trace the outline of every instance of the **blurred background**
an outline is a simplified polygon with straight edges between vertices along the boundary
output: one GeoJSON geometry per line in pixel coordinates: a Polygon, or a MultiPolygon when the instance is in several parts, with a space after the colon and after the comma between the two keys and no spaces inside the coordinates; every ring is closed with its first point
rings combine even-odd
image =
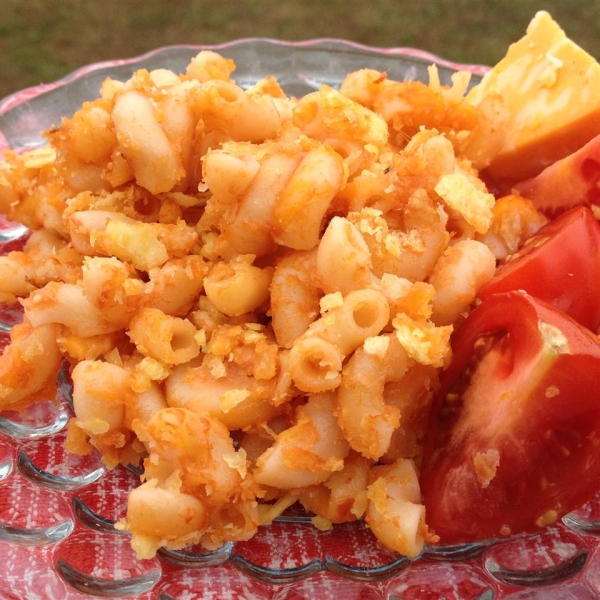
{"type": "Polygon", "coordinates": [[[302,40],[320,37],[344,38],[376,47],[397,46],[418,47],[458,62],[493,64],[503,56],[508,45],[522,36],[527,25],[537,10],[548,10],[572,39],[596,57],[600,59],[600,0],[237,0],[0,0],[0,98],[22,88],[57,79],[87,63],[110,59],[131,57],[161,46],[179,44],[213,44],[244,37],[268,37],[289,40],[302,40]]]}

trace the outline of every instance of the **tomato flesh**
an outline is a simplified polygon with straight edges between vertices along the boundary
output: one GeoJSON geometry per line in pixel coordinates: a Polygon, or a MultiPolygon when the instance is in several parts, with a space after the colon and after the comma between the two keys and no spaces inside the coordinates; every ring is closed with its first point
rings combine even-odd
{"type": "Polygon", "coordinates": [[[600,326],[600,225],[589,208],[580,206],[566,212],[547,224],[528,240],[521,250],[512,255],[498,267],[495,276],[479,290],[479,297],[484,300],[494,294],[517,290],[524,290],[563,311],[595,333],[600,326]]]}
{"type": "Polygon", "coordinates": [[[429,527],[439,536],[442,543],[460,543],[540,530],[589,500],[600,486],[600,339],[561,312],[523,292],[492,295],[472,312],[453,340],[454,360],[441,377],[440,388],[435,397],[426,440],[421,472],[421,485],[429,527]]]}
{"type": "Polygon", "coordinates": [[[514,186],[518,193],[531,200],[541,211],[551,215],[578,205],[600,205],[600,136],[596,136],[590,141],[574,153],[552,164],[535,177],[521,182],[514,186]]]}

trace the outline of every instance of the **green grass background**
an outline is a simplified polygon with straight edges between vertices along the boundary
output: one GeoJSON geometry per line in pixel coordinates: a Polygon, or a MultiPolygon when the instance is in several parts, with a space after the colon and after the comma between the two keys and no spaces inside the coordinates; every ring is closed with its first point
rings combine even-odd
{"type": "Polygon", "coordinates": [[[161,46],[183,43],[196,44],[213,44],[239,38],[256,36],[295,40],[323,37],[343,38],[378,47],[395,46],[412,46],[421,48],[455,61],[492,64],[503,56],[508,44],[522,36],[528,23],[538,9],[548,10],[562,26],[570,37],[596,57],[600,59],[600,0],[369,0],[0,0],[0,97],[25,87],[54,80],[87,63],[109,59],[130,57],[161,46]]]}

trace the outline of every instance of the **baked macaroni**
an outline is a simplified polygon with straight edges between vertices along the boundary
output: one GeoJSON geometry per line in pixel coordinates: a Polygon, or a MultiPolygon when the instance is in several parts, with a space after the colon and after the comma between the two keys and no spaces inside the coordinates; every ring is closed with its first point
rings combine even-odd
{"type": "Polygon", "coordinates": [[[131,493],[126,516],[117,526],[133,533],[133,546],[141,557],[151,557],[163,545],[176,549],[196,542],[211,550],[227,541],[245,540],[296,501],[315,513],[320,527],[363,518],[384,545],[413,558],[434,535],[428,531],[417,478],[424,428],[438,372],[451,360],[450,333],[466,316],[480,286],[493,276],[496,257],[511,251],[514,237],[525,239],[545,221],[524,199],[516,196],[510,201],[524,217],[521,231],[505,234],[492,196],[478,176],[502,145],[504,117],[501,101],[493,95],[476,105],[464,98],[470,75],[457,72],[450,87],[441,85],[434,66],[428,83],[390,81],[385,74],[366,69],[348,75],[339,91],[327,86],[300,99],[286,97],[275,78],[266,78],[245,91],[233,81],[234,62],[206,50],[193,59],[184,73],[139,70],[127,82],[105,80],[99,96],[47,133],[48,148],[21,153],[8,152],[0,167],[0,211],[32,230],[25,247],[0,258],[0,300],[24,306],[23,323],[11,329],[11,341],[0,361],[0,409],[19,409],[47,394],[65,357],[73,380],[74,415],[69,424],[68,448],[74,452],[99,451],[109,469],[122,462],[143,464],[142,485],[131,493]]]}

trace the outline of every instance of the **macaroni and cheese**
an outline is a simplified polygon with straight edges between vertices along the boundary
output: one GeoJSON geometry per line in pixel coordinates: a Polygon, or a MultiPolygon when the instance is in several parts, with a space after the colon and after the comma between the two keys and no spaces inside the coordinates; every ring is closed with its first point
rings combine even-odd
{"type": "Polygon", "coordinates": [[[126,518],[117,525],[133,534],[132,543],[140,557],[151,557],[163,544],[173,549],[197,543],[211,550],[227,541],[246,540],[297,501],[319,517],[319,527],[363,518],[383,545],[414,558],[435,535],[428,531],[418,483],[418,468],[429,404],[439,372],[451,360],[450,335],[467,315],[480,287],[494,275],[496,259],[514,250],[514,240],[526,239],[546,221],[527,200],[511,195],[512,222],[478,176],[503,146],[508,118],[499,95],[489,94],[475,104],[465,97],[470,74],[455,73],[452,86],[441,86],[435,66],[429,68],[430,83],[390,81],[385,74],[367,69],[349,74],[339,90],[326,86],[300,99],[287,97],[272,76],[245,90],[234,83],[234,62],[211,51],[201,51],[183,73],[138,70],[128,81],[105,80],[99,96],[47,133],[48,147],[21,153],[8,152],[0,167],[0,211],[32,230],[24,248],[0,258],[0,301],[23,304],[24,320],[11,330],[11,341],[0,361],[0,409],[19,409],[48,395],[64,358],[72,376],[74,415],[69,424],[68,449],[79,454],[98,450],[109,469],[121,463],[143,464],[142,485],[130,494],[126,518]]]}

